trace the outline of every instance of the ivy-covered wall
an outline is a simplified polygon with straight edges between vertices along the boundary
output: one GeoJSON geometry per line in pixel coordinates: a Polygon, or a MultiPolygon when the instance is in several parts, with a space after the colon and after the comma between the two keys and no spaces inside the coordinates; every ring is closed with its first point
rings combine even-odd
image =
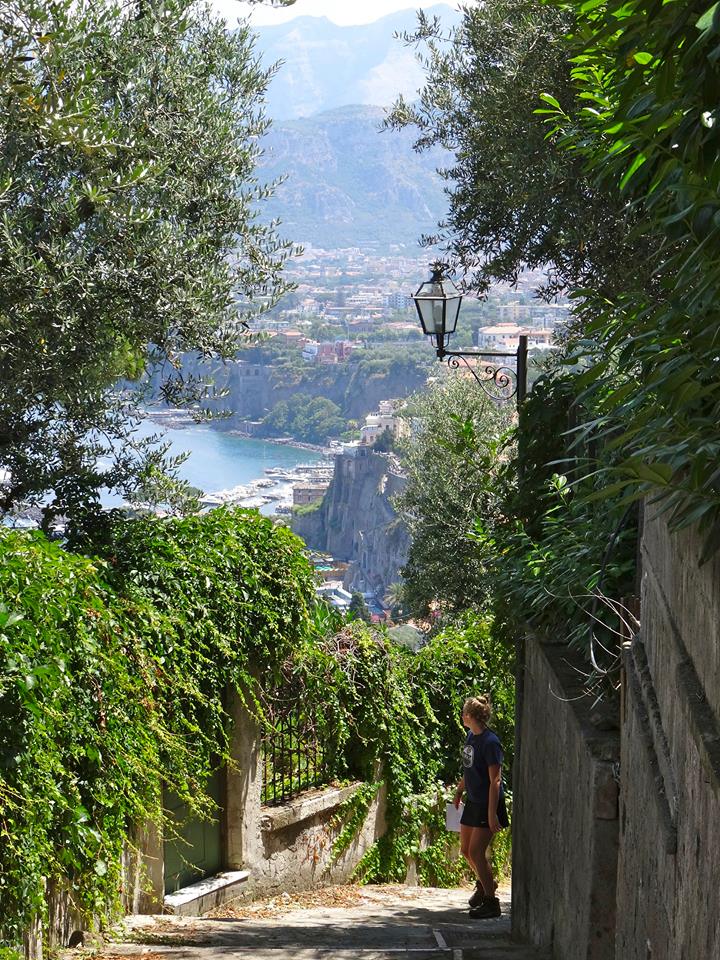
{"type": "Polygon", "coordinates": [[[409,860],[416,860],[422,881],[449,884],[463,873],[448,844],[442,817],[443,785],[457,781],[461,740],[460,708],[466,695],[490,690],[497,706],[497,728],[510,754],[514,691],[506,654],[486,619],[472,615],[437,634],[417,655],[397,645],[383,632],[359,623],[343,625],[315,601],[313,571],[295,534],[252,511],[221,510],[185,519],[108,519],[96,533],[92,544],[70,543],[64,548],[36,533],[0,532],[0,947],[14,948],[34,922],[47,916],[46,889],[67,889],[85,917],[105,918],[120,909],[123,851],[136,825],[168,826],[162,807],[162,785],[170,789],[199,817],[218,813],[203,790],[210,772],[229,758],[232,734],[226,692],[234,689],[263,729],[275,690],[291,686],[301,699],[324,704],[320,727],[333,783],[365,782],[337,812],[333,857],[341,857],[352,843],[379,789],[384,791],[387,830],[363,855],[355,876],[368,881],[404,880],[409,860]]]}
{"type": "Polygon", "coordinates": [[[254,672],[270,678],[293,646],[307,633],[313,606],[313,574],[296,537],[254,512],[221,510],[202,517],[168,521],[153,519],[110,524],[97,547],[106,559],[73,554],[37,534],[0,531],[0,944],[15,945],[36,915],[44,915],[46,883],[68,883],[82,909],[102,916],[117,905],[123,846],[131,824],[162,820],[161,785],[163,781],[199,815],[209,811],[202,789],[214,758],[223,758],[227,747],[227,727],[223,699],[228,684],[252,696],[254,672]]]}

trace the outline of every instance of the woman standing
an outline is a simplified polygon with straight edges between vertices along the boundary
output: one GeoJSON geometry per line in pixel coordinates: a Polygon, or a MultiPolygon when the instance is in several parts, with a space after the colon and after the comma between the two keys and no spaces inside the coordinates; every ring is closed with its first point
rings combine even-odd
{"type": "Polygon", "coordinates": [[[465,792],[467,797],[460,823],[460,836],[461,852],[473,869],[477,878],[476,889],[469,901],[471,917],[480,919],[499,917],[501,913],[500,904],[495,892],[497,885],[494,880],[488,856],[488,849],[493,835],[508,825],[501,775],[503,752],[499,739],[487,725],[491,715],[491,704],[487,695],[467,699],[463,708],[462,721],[468,732],[462,754],[463,772],[455,793],[454,804],[458,807],[465,792]]]}

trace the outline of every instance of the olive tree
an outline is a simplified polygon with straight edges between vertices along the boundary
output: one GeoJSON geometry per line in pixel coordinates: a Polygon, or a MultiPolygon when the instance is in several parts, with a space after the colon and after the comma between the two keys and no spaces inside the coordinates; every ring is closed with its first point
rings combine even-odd
{"type": "Polygon", "coordinates": [[[2,0],[0,10],[0,513],[23,501],[43,501],[47,520],[57,513],[74,514],[95,506],[102,486],[128,492],[163,475],[164,449],[133,437],[141,396],[127,385],[154,378],[167,400],[199,403],[204,386],[184,380],[179,359],[187,352],[226,358],[233,355],[252,315],[275,302],[285,289],[280,267],[292,250],[260,216],[260,204],[272,191],[255,177],[264,132],[263,95],[271,73],[260,65],[247,24],[230,33],[205,7],[189,0],[142,0],[128,4],[95,0],[2,0]]]}
{"type": "Polygon", "coordinates": [[[418,31],[401,39],[417,47],[427,78],[415,102],[398,99],[386,122],[392,128],[415,126],[417,151],[442,146],[449,159],[440,172],[447,184],[448,212],[436,235],[424,238],[427,245],[440,244],[465,275],[466,287],[484,293],[494,281],[514,282],[525,267],[546,269],[548,278],[541,293],[549,298],[562,291],[600,281],[606,291],[621,287],[629,275],[642,274],[646,243],[637,237],[627,240],[633,213],[619,193],[610,187],[599,188],[585,173],[583,159],[559,148],[545,121],[543,96],[550,93],[571,112],[585,105],[577,100],[571,74],[572,49],[566,38],[573,20],[571,11],[536,0],[491,0],[463,3],[461,23],[446,36],[438,19],[419,14],[418,31]]]}

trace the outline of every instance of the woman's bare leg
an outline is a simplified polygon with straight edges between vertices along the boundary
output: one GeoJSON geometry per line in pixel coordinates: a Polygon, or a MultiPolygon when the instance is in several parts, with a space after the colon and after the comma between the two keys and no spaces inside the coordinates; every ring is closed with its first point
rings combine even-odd
{"type": "Polygon", "coordinates": [[[477,865],[473,858],[473,834],[476,828],[462,824],[460,826],[460,849],[461,853],[465,858],[475,874],[477,880],[480,878],[477,865]]]}
{"type": "Polygon", "coordinates": [[[487,897],[494,897],[495,887],[492,871],[487,853],[490,842],[492,838],[492,833],[489,828],[481,827],[470,827],[471,835],[469,839],[468,850],[465,856],[472,865],[487,897]]]}

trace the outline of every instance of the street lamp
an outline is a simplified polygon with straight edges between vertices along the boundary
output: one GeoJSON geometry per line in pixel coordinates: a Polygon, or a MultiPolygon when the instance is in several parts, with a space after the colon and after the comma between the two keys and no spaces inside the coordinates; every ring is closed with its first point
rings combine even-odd
{"type": "Polygon", "coordinates": [[[430,280],[422,283],[413,297],[424,333],[433,338],[440,355],[444,352],[451,335],[455,332],[461,304],[463,298],[452,281],[444,276],[444,264],[437,262],[431,266],[432,274],[430,280]]]}
{"type": "Polygon", "coordinates": [[[517,352],[453,351],[447,349],[450,338],[455,331],[463,297],[452,281],[446,275],[447,265],[437,261],[431,265],[431,278],[422,284],[412,298],[415,303],[423,331],[428,336],[435,347],[438,360],[447,359],[449,367],[458,368],[464,364],[487,395],[499,400],[508,400],[516,395],[518,408],[527,395],[527,360],[528,354],[527,335],[520,335],[517,352]],[[497,365],[486,360],[490,358],[515,358],[515,368],[503,364],[497,365]],[[469,363],[467,358],[480,358],[486,364],[474,365],[469,363]]]}

